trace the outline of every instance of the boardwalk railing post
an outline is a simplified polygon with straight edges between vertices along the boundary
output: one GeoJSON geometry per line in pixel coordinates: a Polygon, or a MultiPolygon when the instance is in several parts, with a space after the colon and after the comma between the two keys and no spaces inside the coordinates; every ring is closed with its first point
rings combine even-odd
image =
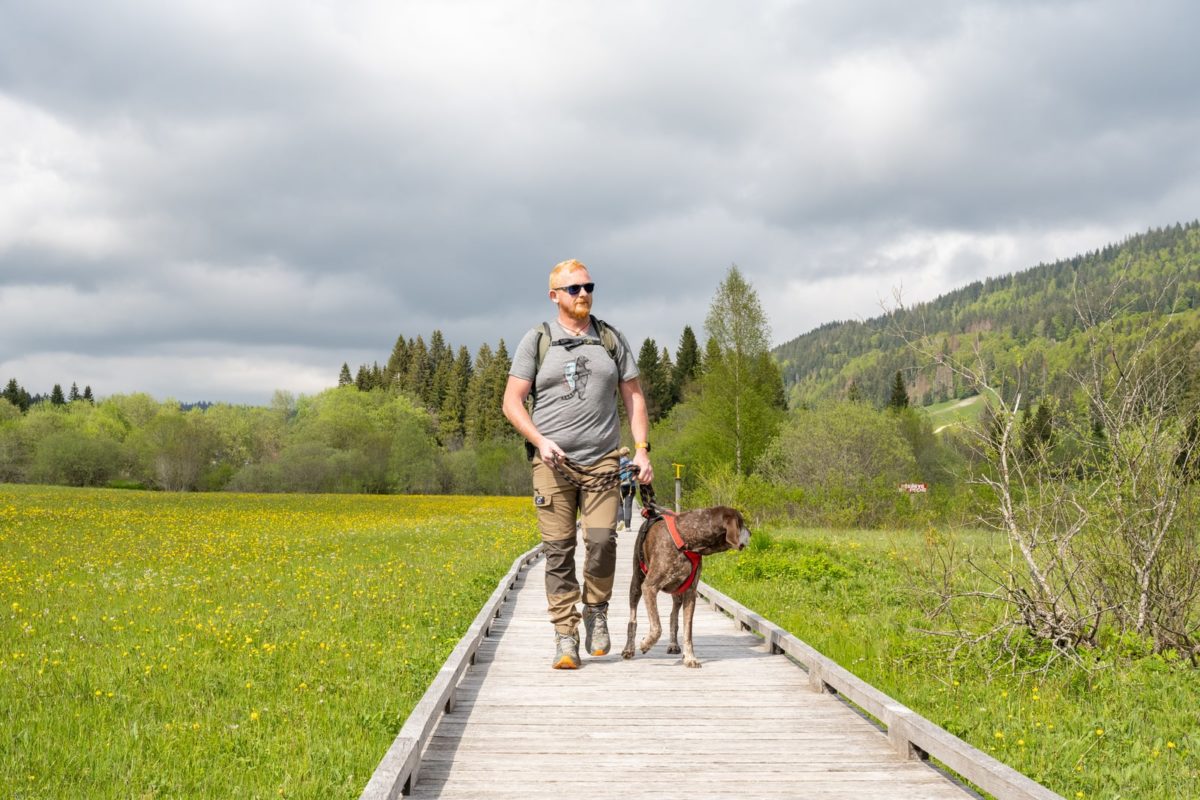
{"type": "Polygon", "coordinates": [[[810,686],[815,692],[822,693],[827,693],[830,688],[823,678],[821,667],[818,663],[813,663],[808,665],[808,678],[810,686]]]}
{"type": "Polygon", "coordinates": [[[887,733],[890,743],[897,753],[906,759],[928,760],[929,754],[918,746],[914,745],[911,739],[912,733],[907,717],[913,713],[907,707],[896,705],[887,705],[885,709],[885,719],[883,720],[887,727],[887,733]]]}

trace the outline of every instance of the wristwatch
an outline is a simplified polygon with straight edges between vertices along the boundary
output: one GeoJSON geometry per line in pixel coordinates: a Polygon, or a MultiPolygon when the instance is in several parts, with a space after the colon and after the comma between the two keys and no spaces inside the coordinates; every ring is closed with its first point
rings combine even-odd
{"type": "Polygon", "coordinates": [[[635,449],[645,449],[648,454],[651,450],[651,444],[647,441],[635,442],[635,449]]]}

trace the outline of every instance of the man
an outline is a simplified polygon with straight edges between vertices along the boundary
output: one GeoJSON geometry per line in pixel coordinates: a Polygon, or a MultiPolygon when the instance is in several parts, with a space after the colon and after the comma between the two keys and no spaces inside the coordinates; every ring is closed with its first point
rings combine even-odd
{"type": "Polygon", "coordinates": [[[626,456],[621,454],[619,463],[620,475],[620,492],[621,498],[618,516],[617,530],[631,530],[632,508],[636,484],[635,478],[630,467],[633,462],[626,456]]]}
{"type": "Polygon", "coordinates": [[[639,480],[646,484],[654,478],[648,454],[649,423],[634,356],[623,335],[591,316],[594,284],[585,265],[573,259],[557,264],[550,273],[549,300],[556,305],[557,315],[548,323],[549,347],[541,343],[547,332],[539,325],[526,334],[515,350],[503,401],[504,414],[532,446],[534,500],[546,559],[546,595],[557,642],[553,668],[574,670],[580,666],[578,625],[582,617],[576,605],[582,598],[587,651],[594,656],[606,655],[610,647],[606,611],[613,587],[616,553],[615,519],[620,496],[617,485],[600,492],[580,491],[553,467],[564,455],[593,473],[616,471],[621,437],[616,399],[618,391],[625,404],[636,449],[633,462],[639,469],[639,480]],[[576,517],[578,513],[586,549],[582,593],[575,569],[576,517]],[[531,390],[534,397],[532,415],[524,407],[531,390]]]}

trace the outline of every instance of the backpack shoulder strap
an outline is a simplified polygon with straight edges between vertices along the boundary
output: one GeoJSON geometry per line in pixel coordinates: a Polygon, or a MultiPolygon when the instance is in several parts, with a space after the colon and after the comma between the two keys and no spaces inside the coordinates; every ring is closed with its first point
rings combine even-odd
{"type": "Polygon", "coordinates": [[[536,374],[544,362],[546,358],[551,342],[551,334],[549,326],[547,322],[543,321],[538,329],[537,348],[537,357],[535,367],[535,384],[536,382],[536,374]]]}
{"type": "Polygon", "coordinates": [[[614,329],[606,322],[592,315],[591,319],[598,332],[601,342],[612,359],[617,362],[617,335],[614,329]]]}

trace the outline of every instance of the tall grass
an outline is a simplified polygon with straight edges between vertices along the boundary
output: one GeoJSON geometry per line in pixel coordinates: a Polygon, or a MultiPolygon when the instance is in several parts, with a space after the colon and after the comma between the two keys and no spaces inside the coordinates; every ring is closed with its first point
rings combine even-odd
{"type": "MultiPolygon", "coordinates": [[[[870,683],[955,734],[1069,798],[1176,798],[1200,796],[1200,734],[1196,708],[1200,693],[1200,672],[1181,662],[1143,652],[1136,642],[1118,643],[1095,657],[1090,671],[1062,663],[1045,675],[1022,677],[1011,669],[992,666],[997,653],[983,649],[970,650],[951,662],[936,639],[920,631],[930,625],[917,606],[911,567],[924,554],[927,534],[911,531],[781,530],[755,533],[751,548],[733,558],[714,559],[705,567],[705,578],[721,590],[779,624],[870,683]]],[[[1001,546],[985,532],[959,533],[964,548],[985,549],[1001,546]]]]}

